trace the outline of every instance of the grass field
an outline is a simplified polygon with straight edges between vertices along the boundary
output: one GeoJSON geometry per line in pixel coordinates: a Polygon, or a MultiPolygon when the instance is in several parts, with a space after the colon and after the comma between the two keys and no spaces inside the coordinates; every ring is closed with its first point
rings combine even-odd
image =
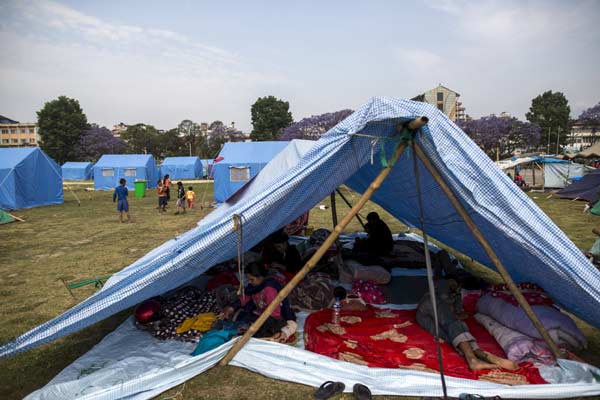
{"type": "MultiPolygon", "coordinates": [[[[71,282],[114,273],[131,263],[159,244],[193,227],[211,209],[197,209],[184,215],[173,215],[173,204],[168,215],[159,215],[156,209],[156,197],[152,191],[145,199],[130,199],[131,209],[135,224],[119,224],[111,192],[88,192],[79,187],[73,193],[66,191],[64,205],[44,207],[14,212],[28,222],[0,225],[0,342],[4,343],[65,311],[94,292],[93,286],[76,289],[73,298],[62,281],[71,282]],[[75,199],[75,194],[81,201],[81,206],[75,199]]],[[[20,398],[45,384],[65,367],[86,352],[125,319],[130,313],[125,311],[80,332],[0,362],[0,395],[3,400],[20,398]]],[[[239,368],[226,367],[211,370],[164,394],[159,399],[175,395],[179,398],[210,399],[218,398],[243,399],[307,399],[315,389],[301,385],[271,380],[239,368]]],[[[597,223],[594,216],[581,214],[583,203],[547,198],[542,194],[533,194],[532,198],[582,250],[590,248],[594,239],[590,231],[597,223]]],[[[592,364],[600,365],[600,332],[578,320],[579,325],[589,338],[590,348],[582,357],[592,364]]],[[[311,213],[310,225],[331,227],[331,211],[315,208],[311,213]]],[[[405,230],[403,226],[370,202],[361,214],[365,215],[371,210],[380,211],[394,232],[405,230]]],[[[469,264],[475,273],[493,281],[499,280],[495,273],[474,264],[469,264]]],[[[197,195],[212,199],[212,184],[194,184],[197,195]]],[[[346,231],[362,230],[359,223],[354,219],[346,231]]],[[[338,199],[338,215],[342,215],[349,209],[338,199]]],[[[351,202],[358,198],[347,192],[351,202]]],[[[321,203],[329,205],[329,198],[321,203]]]]}

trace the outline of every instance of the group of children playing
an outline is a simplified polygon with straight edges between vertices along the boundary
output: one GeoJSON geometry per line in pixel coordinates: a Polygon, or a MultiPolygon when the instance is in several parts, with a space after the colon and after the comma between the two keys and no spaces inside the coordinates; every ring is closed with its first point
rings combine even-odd
{"type": "MultiPolygon", "coordinates": [[[[186,208],[193,209],[195,198],[195,193],[192,186],[189,186],[187,192],[185,189],[182,182],[180,180],[177,184],[177,193],[176,210],[175,214],[186,213],[186,208]]],[[[170,177],[167,173],[162,181],[159,179],[157,183],[158,205],[158,209],[160,213],[166,212],[166,208],[170,199],[170,186],[171,182],[170,177]]]]}
{"type": "MultiPolygon", "coordinates": [[[[126,179],[120,178],[119,185],[115,189],[113,196],[113,203],[117,201],[117,210],[119,213],[119,219],[122,223],[127,222],[134,222],[129,213],[128,194],[128,190],[126,186],[126,179]],[[124,215],[127,215],[127,221],[124,220],[124,215]]],[[[191,185],[186,192],[182,182],[180,180],[177,184],[177,190],[176,215],[186,212],[186,208],[193,209],[196,195],[191,185]]],[[[171,180],[168,174],[161,180],[159,179],[157,183],[158,209],[160,213],[166,212],[166,208],[170,199],[170,190],[171,180]]]]}

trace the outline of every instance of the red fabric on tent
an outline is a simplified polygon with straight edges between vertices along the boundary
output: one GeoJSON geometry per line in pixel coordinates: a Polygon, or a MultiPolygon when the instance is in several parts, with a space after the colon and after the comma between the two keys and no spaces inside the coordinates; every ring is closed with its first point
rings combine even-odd
{"type": "MultiPolygon", "coordinates": [[[[433,336],[419,326],[415,320],[416,310],[393,310],[370,307],[365,311],[342,311],[339,326],[331,324],[332,318],[331,310],[327,309],[311,314],[306,321],[304,331],[305,349],[337,359],[353,362],[371,367],[414,369],[438,373],[439,372],[436,346],[433,336]]],[[[538,384],[547,383],[540,375],[538,369],[529,363],[523,363],[517,371],[493,370],[471,371],[466,362],[451,345],[444,342],[441,346],[445,373],[450,376],[475,380],[485,380],[510,384],[538,384]]],[[[466,322],[471,332],[482,349],[498,356],[505,357],[504,353],[495,340],[474,318],[470,317],[466,322]]]]}

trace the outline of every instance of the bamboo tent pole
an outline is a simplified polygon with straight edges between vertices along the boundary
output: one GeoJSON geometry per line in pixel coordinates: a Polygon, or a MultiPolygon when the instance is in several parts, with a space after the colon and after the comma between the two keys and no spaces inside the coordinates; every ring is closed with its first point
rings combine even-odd
{"type": "MultiPolygon", "coordinates": [[[[349,208],[352,208],[352,204],[350,203],[344,195],[339,188],[335,190],[336,191],[349,208]]],[[[365,230],[366,232],[366,227],[364,222],[359,214],[357,212],[356,217],[357,219],[361,225],[364,231],[365,230]]]]}
{"type": "MultiPolygon", "coordinates": [[[[332,232],[315,253],[292,279],[278,294],[259,317],[250,327],[219,363],[219,366],[224,366],[228,364],[237,353],[258,330],[270,316],[275,309],[310,271],[336,240],[351,220],[360,210],[366,203],[387,177],[391,171],[392,167],[402,154],[406,148],[406,143],[402,143],[398,147],[392,159],[391,163],[381,171],[351,210],[346,214],[332,232]]],[[[416,130],[428,122],[427,117],[421,117],[412,121],[408,125],[408,129],[412,131],[416,130]]]]}
{"type": "MultiPolygon", "coordinates": [[[[336,198],[335,191],[330,194],[330,199],[332,215],[332,220],[333,228],[338,225],[337,211],[336,204],[336,198]]],[[[339,272],[343,267],[343,261],[341,251],[341,247],[340,243],[338,239],[336,239],[335,244],[338,251],[337,252],[335,259],[336,266],[339,272]]]]}
{"type": "Polygon", "coordinates": [[[446,183],[438,171],[417,143],[416,142],[414,148],[416,154],[437,182],[462,218],[474,236],[480,244],[502,277],[504,281],[515,298],[524,311],[554,354],[556,358],[563,358],[559,349],[547,332],[534,312],[512,279],[510,275],[487,240],[483,235],[466,210],[446,183]]]}

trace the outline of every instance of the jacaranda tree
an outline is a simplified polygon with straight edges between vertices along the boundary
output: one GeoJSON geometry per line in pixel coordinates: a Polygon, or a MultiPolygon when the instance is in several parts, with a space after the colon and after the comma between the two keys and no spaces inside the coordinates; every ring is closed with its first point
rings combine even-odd
{"type": "Polygon", "coordinates": [[[540,139],[540,129],[537,125],[521,121],[513,117],[497,117],[493,115],[474,120],[464,121],[459,124],[463,131],[489,155],[493,160],[497,155],[506,156],[510,156],[518,148],[527,149],[538,146],[540,139]]]}
{"type": "Polygon", "coordinates": [[[281,137],[280,140],[304,139],[313,140],[317,140],[325,133],[351,114],[354,111],[347,109],[346,109],[335,112],[322,114],[305,118],[285,128],[281,137]]]}
{"type": "Polygon", "coordinates": [[[82,133],[77,150],[78,160],[95,162],[104,154],[121,154],[126,152],[127,144],[122,139],[114,137],[111,131],[105,127],[101,127],[96,124],[92,124],[90,128],[82,133]]]}

